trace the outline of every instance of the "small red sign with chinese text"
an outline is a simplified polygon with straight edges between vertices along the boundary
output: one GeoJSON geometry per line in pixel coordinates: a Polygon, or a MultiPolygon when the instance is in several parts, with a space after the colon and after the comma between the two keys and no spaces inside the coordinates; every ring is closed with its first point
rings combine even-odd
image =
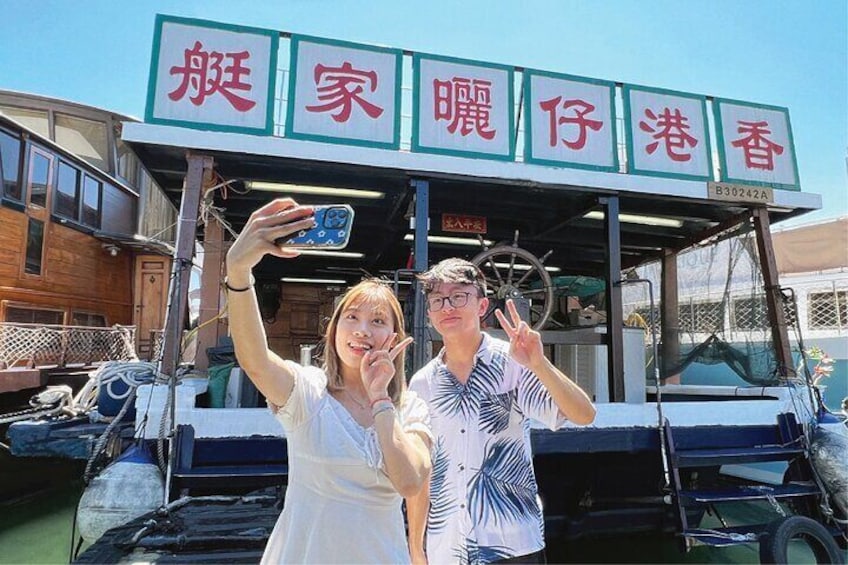
{"type": "Polygon", "coordinates": [[[487,232],[487,217],[453,214],[442,214],[442,231],[449,232],[463,233],[484,234],[487,232]]]}

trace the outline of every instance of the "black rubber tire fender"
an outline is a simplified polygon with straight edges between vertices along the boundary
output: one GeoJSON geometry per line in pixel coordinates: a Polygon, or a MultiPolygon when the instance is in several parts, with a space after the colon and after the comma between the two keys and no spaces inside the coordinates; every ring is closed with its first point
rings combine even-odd
{"type": "Polygon", "coordinates": [[[759,540],[759,548],[760,562],[766,564],[788,564],[788,545],[792,539],[801,538],[805,540],[814,553],[817,563],[845,564],[845,555],[829,531],[821,524],[810,518],[803,516],[794,515],[776,520],[770,523],[761,534],[759,540]]]}

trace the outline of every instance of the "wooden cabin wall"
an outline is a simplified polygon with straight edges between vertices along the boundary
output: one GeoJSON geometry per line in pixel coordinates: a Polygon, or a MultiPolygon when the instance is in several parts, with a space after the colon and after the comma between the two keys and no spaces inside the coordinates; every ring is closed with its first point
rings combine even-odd
{"type": "Polygon", "coordinates": [[[159,187],[153,184],[149,176],[144,175],[143,183],[140,189],[140,196],[143,213],[139,219],[139,234],[162,241],[174,242],[176,238],[176,226],[178,211],[159,187]]]}
{"type": "Polygon", "coordinates": [[[114,258],[103,248],[100,241],[82,232],[51,222],[46,223],[43,277],[23,276],[21,266],[24,262],[25,245],[26,215],[6,207],[0,207],[0,307],[0,315],[4,315],[7,303],[62,310],[66,312],[65,323],[69,324],[72,310],[105,315],[107,324],[132,324],[132,254],[123,249],[114,258]]]}
{"type": "Polygon", "coordinates": [[[269,347],[283,358],[300,361],[300,345],[316,345],[322,340],[326,325],[332,313],[335,297],[341,294],[341,289],[330,289],[320,286],[304,284],[275,285],[279,290],[280,306],[274,318],[265,324],[269,347]]]}
{"type": "Polygon", "coordinates": [[[101,223],[100,229],[107,233],[131,235],[135,233],[138,197],[115,187],[107,184],[104,185],[102,206],[101,223]]]}

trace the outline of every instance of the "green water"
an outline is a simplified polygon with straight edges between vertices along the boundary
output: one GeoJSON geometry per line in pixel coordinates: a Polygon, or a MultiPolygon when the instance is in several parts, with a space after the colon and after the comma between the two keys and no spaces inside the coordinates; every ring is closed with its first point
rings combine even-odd
{"type": "MultiPolygon", "coordinates": [[[[574,563],[704,563],[759,564],[759,549],[757,544],[749,544],[720,548],[705,546],[698,546],[685,553],[681,551],[675,537],[671,534],[665,535],[654,534],[649,532],[624,535],[600,539],[580,540],[561,545],[557,544],[552,540],[548,540],[548,558],[551,563],[563,562],[574,563]]],[[[730,524],[761,523],[764,515],[769,516],[771,509],[757,503],[727,505],[722,511],[722,517],[730,524]]],[[[720,523],[717,517],[706,515],[701,524],[701,528],[720,527],[720,523]]],[[[802,552],[794,563],[815,563],[813,556],[806,558],[802,552]]]]}
{"type": "Polygon", "coordinates": [[[4,451],[0,453],[0,564],[51,564],[68,563],[71,540],[71,532],[76,505],[83,490],[83,483],[80,478],[83,468],[82,463],[48,459],[13,458],[4,451]]]}
{"type": "Polygon", "coordinates": [[[0,564],[51,564],[68,563],[71,540],[72,520],[81,491],[81,484],[56,491],[13,505],[3,506],[0,521],[0,564]]]}

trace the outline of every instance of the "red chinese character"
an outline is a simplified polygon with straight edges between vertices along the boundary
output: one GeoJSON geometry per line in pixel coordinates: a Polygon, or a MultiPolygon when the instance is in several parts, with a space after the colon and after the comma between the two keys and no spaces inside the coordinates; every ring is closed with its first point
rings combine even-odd
{"type": "Polygon", "coordinates": [[[557,119],[557,111],[562,100],[562,95],[549,100],[539,102],[540,107],[549,114],[549,142],[551,147],[557,146],[558,126],[564,124],[575,124],[579,130],[577,137],[573,142],[562,137],[562,142],[571,149],[578,150],[584,148],[587,138],[587,128],[598,132],[602,127],[604,122],[585,118],[586,114],[593,113],[597,107],[587,102],[579,99],[567,100],[562,104],[562,109],[567,111],[571,108],[575,108],[573,116],[561,116],[557,119]]]}
{"type": "Polygon", "coordinates": [[[232,91],[250,91],[253,86],[242,81],[243,76],[250,75],[251,69],[242,65],[251,56],[248,51],[231,53],[205,52],[200,41],[196,41],[193,48],[184,50],[184,67],[174,66],[170,68],[170,75],[182,75],[182,81],[179,87],[168,94],[169,98],[175,101],[182,100],[190,86],[195,95],[188,98],[196,106],[202,105],[208,96],[219,93],[238,111],[245,112],[256,106],[256,102],[240,96],[232,91]],[[225,58],[231,60],[231,65],[222,67],[222,63],[225,58]]]}
{"type": "Polygon", "coordinates": [[[378,84],[378,77],[375,71],[362,71],[353,68],[350,62],[344,62],[341,67],[328,67],[321,64],[316,65],[314,69],[314,81],[317,86],[318,100],[329,102],[322,105],[306,106],[306,110],[312,112],[328,112],[339,108],[338,113],[332,115],[333,120],[339,123],[347,122],[351,114],[353,102],[357,103],[370,118],[376,119],[383,113],[383,109],[369,102],[362,97],[364,86],[368,86],[370,92],[375,92],[378,84]]]}
{"type": "MultiPolygon", "coordinates": [[[[698,144],[698,140],[685,131],[689,129],[688,118],[682,115],[680,110],[676,108],[673,112],[667,106],[658,117],[651,109],[645,109],[645,115],[651,120],[655,122],[656,129],[644,121],[640,121],[639,125],[642,130],[651,134],[654,139],[663,141],[668,157],[675,161],[682,162],[691,160],[691,155],[687,153],[674,153],[676,149],[682,150],[687,145],[693,148],[698,144]]],[[[647,154],[653,154],[660,142],[656,141],[646,145],[647,154]]]]}
{"type": "Polygon", "coordinates": [[[752,122],[739,120],[737,131],[744,136],[730,143],[735,147],[742,147],[745,155],[746,167],[772,171],[774,167],[773,158],[775,154],[780,155],[784,152],[784,147],[768,139],[764,134],[772,133],[766,121],[752,122]]]}
{"type": "Polygon", "coordinates": [[[474,131],[483,139],[490,140],[496,136],[496,130],[490,129],[491,91],[492,81],[454,77],[449,81],[433,80],[435,105],[434,112],[435,120],[450,120],[447,130],[453,134],[459,127],[459,132],[463,137],[474,131]]]}

